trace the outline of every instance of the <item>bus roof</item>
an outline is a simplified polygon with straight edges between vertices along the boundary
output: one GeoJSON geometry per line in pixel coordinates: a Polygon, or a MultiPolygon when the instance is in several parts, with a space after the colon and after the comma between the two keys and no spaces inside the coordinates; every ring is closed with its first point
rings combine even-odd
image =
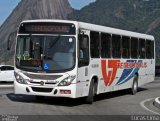
{"type": "Polygon", "coordinates": [[[109,27],[102,26],[98,25],[85,23],[83,22],[79,22],[79,24],[80,28],[88,30],[97,31],[106,33],[120,35],[124,36],[128,36],[137,38],[141,38],[145,39],[154,40],[154,37],[151,35],[144,34],[130,31],[118,29],[109,27]]]}
{"type": "Polygon", "coordinates": [[[151,35],[144,34],[130,31],[119,29],[114,28],[110,27],[109,27],[98,25],[88,23],[76,21],[65,20],[47,19],[39,19],[37,20],[27,20],[22,22],[22,23],[35,22],[58,22],[69,23],[73,23],[78,25],[79,27],[79,28],[87,30],[96,31],[106,33],[119,35],[132,37],[145,39],[154,40],[154,37],[151,35]]]}

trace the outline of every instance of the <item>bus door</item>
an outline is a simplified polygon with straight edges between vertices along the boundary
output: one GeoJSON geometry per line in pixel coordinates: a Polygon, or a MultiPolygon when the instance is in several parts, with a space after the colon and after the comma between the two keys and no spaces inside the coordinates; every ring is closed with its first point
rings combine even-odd
{"type": "Polygon", "coordinates": [[[88,73],[89,69],[88,70],[89,62],[89,31],[84,30],[80,30],[80,32],[78,36],[79,41],[78,42],[78,80],[79,82],[77,86],[77,95],[84,96],[86,96],[88,91],[88,86],[87,86],[89,82],[89,77],[88,73]]]}

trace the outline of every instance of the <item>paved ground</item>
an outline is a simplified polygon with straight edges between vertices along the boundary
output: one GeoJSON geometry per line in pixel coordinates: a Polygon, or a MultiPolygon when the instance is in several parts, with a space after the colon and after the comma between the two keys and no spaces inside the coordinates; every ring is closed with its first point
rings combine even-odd
{"type": "Polygon", "coordinates": [[[136,96],[135,94],[134,96],[127,93],[127,91],[123,91],[110,93],[103,94],[96,97],[96,101],[92,105],[84,104],[84,100],[82,99],[75,99],[77,100],[62,98],[45,98],[44,100],[38,101],[36,100],[34,96],[30,96],[14,95],[13,92],[13,88],[11,87],[5,88],[1,88],[0,91],[0,114],[29,115],[150,115],[159,114],[158,109],[154,108],[152,104],[153,102],[153,98],[160,96],[160,82],[158,77],[153,83],[148,84],[140,89],[136,96]],[[152,111],[149,110],[151,109],[152,111]]]}
{"type": "Polygon", "coordinates": [[[156,81],[140,88],[140,91],[134,96],[127,93],[127,91],[122,91],[110,93],[103,94],[96,97],[96,101],[92,105],[84,104],[84,99],[75,99],[77,100],[62,98],[45,98],[44,100],[38,101],[36,100],[34,96],[28,96],[14,95],[13,92],[13,87],[4,88],[0,88],[0,114],[24,115],[156,115],[160,115],[160,110],[154,107],[153,104],[153,99],[160,96],[160,78],[156,78],[156,81]]]}

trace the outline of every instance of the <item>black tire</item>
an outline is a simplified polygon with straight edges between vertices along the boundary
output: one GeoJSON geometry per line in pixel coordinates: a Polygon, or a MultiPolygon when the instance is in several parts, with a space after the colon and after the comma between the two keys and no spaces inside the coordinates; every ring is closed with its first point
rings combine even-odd
{"type": "Polygon", "coordinates": [[[138,76],[136,74],[133,80],[133,83],[131,89],[131,94],[134,95],[138,92],[138,76]]]}
{"type": "Polygon", "coordinates": [[[96,82],[95,84],[94,80],[93,78],[90,84],[88,97],[87,95],[86,100],[87,105],[88,104],[92,104],[94,101],[94,97],[96,93],[96,82]]]}

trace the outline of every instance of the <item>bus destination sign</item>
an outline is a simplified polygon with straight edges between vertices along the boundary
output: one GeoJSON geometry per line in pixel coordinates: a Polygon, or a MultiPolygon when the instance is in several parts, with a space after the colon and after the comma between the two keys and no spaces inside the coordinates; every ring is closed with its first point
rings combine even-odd
{"type": "Polygon", "coordinates": [[[71,35],[75,35],[75,26],[74,24],[64,23],[50,23],[48,22],[42,23],[38,22],[40,23],[22,23],[20,27],[19,32],[21,34],[64,34],[71,35]]]}
{"type": "Polygon", "coordinates": [[[49,25],[51,26],[39,25],[31,25],[33,26],[29,26],[25,29],[29,29],[30,31],[30,29],[35,32],[53,32],[51,31],[56,32],[64,32],[68,33],[69,31],[69,27],[67,26],[53,26],[49,25]]]}

